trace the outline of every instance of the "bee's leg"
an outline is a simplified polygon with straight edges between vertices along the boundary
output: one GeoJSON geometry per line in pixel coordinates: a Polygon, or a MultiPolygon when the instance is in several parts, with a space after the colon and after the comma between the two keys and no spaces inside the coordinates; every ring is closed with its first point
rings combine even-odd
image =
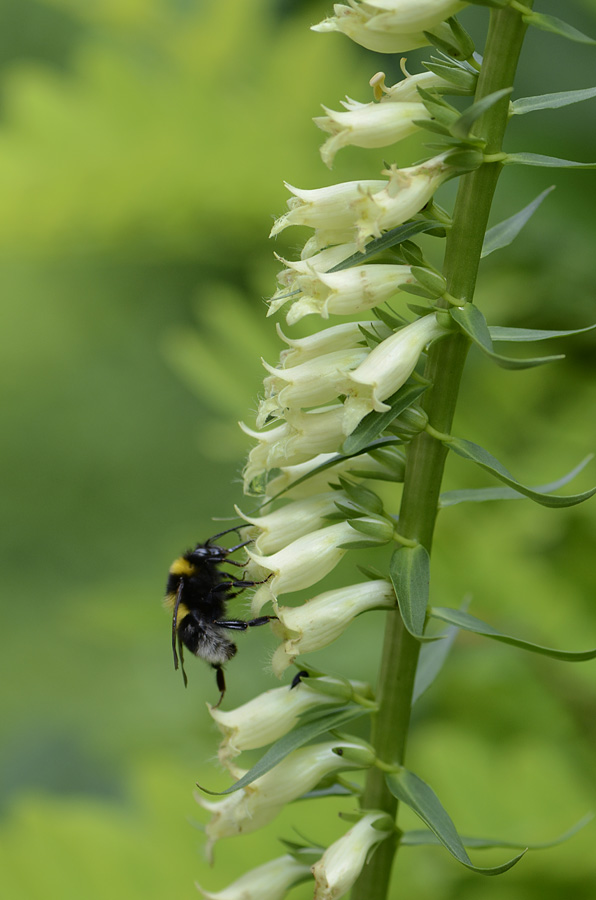
{"type": "Polygon", "coordinates": [[[273,620],[275,620],[279,617],[267,615],[250,620],[247,621],[238,619],[234,620],[218,620],[212,624],[232,630],[244,631],[249,627],[254,627],[264,625],[273,620]]]}
{"type": "Polygon", "coordinates": [[[213,708],[216,709],[220,706],[226,691],[226,686],[224,672],[222,667],[218,664],[213,664],[213,667],[216,671],[216,680],[217,686],[220,691],[220,697],[217,703],[213,708]]]}
{"type": "Polygon", "coordinates": [[[290,685],[290,690],[296,688],[301,682],[303,678],[308,677],[309,673],[304,670],[300,670],[294,677],[290,685]]]}
{"type": "MultiPolygon", "coordinates": [[[[267,578],[260,581],[244,580],[238,580],[232,579],[228,581],[221,582],[210,590],[210,594],[228,590],[231,588],[239,588],[243,589],[249,587],[260,585],[265,583],[272,578],[273,574],[272,572],[267,578]]],[[[229,573],[221,573],[225,575],[229,573]]]]}
{"type": "MultiPolygon", "coordinates": [[[[187,687],[188,681],[184,666],[183,643],[178,635],[178,645],[180,661],[180,666],[183,678],[184,686],[187,687]]],[[[178,660],[176,657],[176,668],[178,668],[178,660]]]]}

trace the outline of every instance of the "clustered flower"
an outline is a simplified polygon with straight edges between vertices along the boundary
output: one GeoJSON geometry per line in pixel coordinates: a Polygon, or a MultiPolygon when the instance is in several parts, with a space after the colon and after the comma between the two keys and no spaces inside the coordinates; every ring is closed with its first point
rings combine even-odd
{"type": "MultiPolygon", "coordinates": [[[[394,610],[397,601],[390,579],[377,576],[318,593],[315,586],[341,563],[346,554],[394,541],[397,523],[370,484],[403,480],[407,438],[424,426],[424,415],[411,405],[403,422],[391,415],[400,392],[414,385],[425,386],[415,369],[429,345],[449,332],[443,318],[430,302],[425,309],[416,306],[413,321],[404,300],[408,291],[421,295],[419,273],[426,264],[417,247],[408,242],[381,255],[371,251],[375,241],[407,222],[425,220],[439,185],[459,172],[447,150],[405,169],[390,165],[378,180],[358,180],[308,190],[289,186],[288,211],[274,222],[272,237],[297,224],[312,229],[299,260],[280,259],[279,288],[269,302],[269,316],[283,309],[288,326],[315,315],[325,324],[305,337],[289,337],[277,326],[284,347],[277,363],[264,362],[266,377],[254,427],[240,425],[255,442],[244,471],[245,493],[264,502],[260,512],[241,512],[249,544],[247,576],[261,583],[252,599],[252,615],[271,612],[273,633],[281,640],[271,661],[277,677],[295,663],[301,670],[290,686],[278,687],[229,712],[211,707],[211,715],[224,736],[218,756],[238,780],[246,773],[235,765],[239,754],[275,743],[310,717],[350,704],[374,707],[370,689],[364,684],[322,675],[307,667],[303,657],[328,645],[347,629],[355,617],[371,610],[394,610]],[[375,439],[348,453],[348,443],[379,415],[384,417],[375,439]],[[285,606],[285,595],[309,590],[307,601],[285,606]],[[388,301],[402,305],[398,312],[387,306],[388,301]]],[[[343,772],[375,766],[374,750],[363,741],[343,737],[295,748],[268,771],[221,799],[198,800],[212,816],[206,827],[209,849],[222,838],[254,831],[269,823],[284,806],[321,784],[342,783],[343,772]]],[[[382,148],[401,140],[429,122],[428,96],[473,91],[473,67],[446,59],[440,70],[408,75],[391,87],[380,72],[371,79],[374,100],[364,104],[347,98],[344,113],[328,110],[314,122],[330,136],[321,149],[327,166],[341,147],[382,148]],[[458,77],[449,79],[450,65],[458,77]]],[[[314,900],[335,900],[348,892],[376,846],[394,832],[393,822],[383,812],[361,809],[352,828],[326,850],[310,848],[311,859],[292,852],[254,869],[219,893],[202,892],[210,900],[280,900],[293,885],[314,875],[314,900]]],[[[453,34],[451,17],[468,4],[451,0],[379,0],[350,3],[334,5],[334,16],[314,27],[315,31],[340,31],[365,47],[385,53],[412,49],[453,34]]]]}

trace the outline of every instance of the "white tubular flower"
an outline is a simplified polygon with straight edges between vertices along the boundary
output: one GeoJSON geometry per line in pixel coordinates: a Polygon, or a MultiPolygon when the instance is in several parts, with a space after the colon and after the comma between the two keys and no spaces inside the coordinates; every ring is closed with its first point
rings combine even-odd
{"type": "MultiPolygon", "coordinates": [[[[208,710],[224,737],[219,749],[219,759],[224,765],[243,751],[263,747],[276,741],[290,731],[296,724],[301,713],[310,708],[338,702],[338,698],[310,689],[307,682],[302,681],[291,690],[286,686],[273,689],[266,692],[231,711],[226,711],[210,706],[208,710]]],[[[332,678],[324,678],[319,681],[333,682],[332,678]]]]}
{"type": "Polygon", "coordinates": [[[344,428],[345,410],[342,404],[303,412],[288,409],[286,416],[287,422],[268,431],[261,432],[253,431],[241,422],[240,426],[244,432],[260,443],[250,451],[244,482],[249,484],[258,475],[278,465],[292,465],[306,461],[319,454],[337,451],[345,435],[344,428]]]}
{"type": "MultiPolygon", "coordinates": [[[[399,53],[429,45],[430,42],[423,33],[422,29],[413,28],[408,31],[404,29],[373,28],[370,23],[376,11],[373,4],[368,4],[360,6],[348,6],[337,3],[334,7],[335,16],[326,19],[317,25],[311,27],[311,31],[328,32],[336,31],[344,34],[355,42],[368,49],[382,53],[399,53]]],[[[451,32],[447,25],[441,22],[432,30],[445,39],[449,39],[451,32]]]]}
{"type": "Polygon", "coordinates": [[[270,513],[256,517],[248,517],[235,507],[239,515],[247,522],[258,528],[260,533],[253,544],[257,554],[272,554],[302,536],[322,527],[325,523],[325,517],[336,511],[335,501],[344,498],[344,494],[327,490],[326,492],[293,502],[270,513]]]}
{"type": "Polygon", "coordinates": [[[322,857],[311,869],[316,882],[314,900],[337,900],[348,892],[364,867],[369,853],[372,848],[390,835],[392,830],[390,820],[386,813],[374,812],[366,815],[343,836],[326,850],[322,857]]]}
{"type": "Polygon", "coordinates": [[[368,9],[373,8],[374,12],[368,23],[368,27],[377,30],[387,29],[391,31],[418,32],[433,30],[438,25],[457,13],[469,4],[458,0],[374,0],[366,4],[368,9]],[[381,10],[381,14],[375,14],[377,10],[381,10]]]}
{"type": "Polygon", "coordinates": [[[392,585],[383,578],[325,592],[297,607],[282,607],[274,602],[274,610],[279,619],[271,622],[274,633],[285,642],[276,649],[271,663],[275,675],[280,677],[299,655],[321,649],[334,641],[344,632],[356,616],[365,611],[380,608],[393,609],[397,603],[392,585]]]}
{"type": "Polygon", "coordinates": [[[287,267],[277,275],[277,280],[291,291],[294,287],[294,280],[297,275],[321,271],[328,271],[354,254],[357,249],[354,242],[331,247],[297,261],[289,261],[275,254],[277,259],[287,267]]]}
{"type": "Polygon", "coordinates": [[[290,349],[280,352],[280,363],[285,369],[297,366],[323,355],[341,350],[354,348],[364,343],[364,331],[372,332],[382,338],[387,337],[392,333],[385,324],[378,320],[342,323],[322,330],[303,338],[291,339],[284,335],[278,324],[277,329],[278,334],[290,349]]]}
{"type": "Polygon", "coordinates": [[[370,80],[370,84],[373,89],[375,99],[379,100],[382,104],[395,102],[404,103],[418,102],[420,98],[418,87],[428,90],[445,88],[449,90],[452,86],[447,80],[431,72],[425,72],[414,75],[410,75],[403,67],[405,78],[391,86],[385,85],[385,76],[383,72],[379,72],[370,80]]]}
{"type": "Polygon", "coordinates": [[[391,409],[383,401],[396,392],[408,379],[415,367],[421,353],[429,342],[447,333],[446,329],[438,323],[436,315],[432,314],[420,318],[396,332],[372,350],[366,360],[349,376],[352,383],[350,395],[345,402],[347,422],[354,427],[365,415],[373,410],[381,412],[391,409]]]}
{"type": "Polygon", "coordinates": [[[291,426],[286,422],[265,432],[256,432],[246,426],[243,422],[239,422],[240,428],[248,435],[258,441],[257,446],[253,447],[249,454],[247,463],[243,473],[245,493],[249,493],[250,486],[254,479],[266,472],[271,466],[268,461],[276,452],[275,448],[282,442],[288,439],[292,433],[291,426]]]}
{"type": "Polygon", "coordinates": [[[282,467],[278,476],[273,479],[267,484],[266,493],[267,497],[274,497],[281,491],[285,491],[285,496],[295,498],[307,497],[314,493],[328,489],[329,484],[335,481],[339,474],[349,473],[355,470],[365,470],[383,477],[388,475],[387,466],[367,454],[362,454],[355,457],[342,460],[292,488],[292,484],[318,466],[333,458],[336,454],[331,453],[320,455],[299,465],[282,467]]]}
{"type": "Polygon", "coordinates": [[[284,183],[294,196],[288,202],[289,211],[277,219],[270,233],[271,238],[290,225],[304,225],[328,231],[340,231],[350,228],[354,219],[352,205],[364,195],[372,195],[387,187],[387,182],[383,180],[364,180],[337,184],[322,188],[303,190],[284,183]]]}
{"type": "Polygon", "coordinates": [[[348,373],[359,365],[367,356],[370,351],[368,347],[361,347],[336,351],[287,369],[276,368],[263,361],[263,365],[271,374],[264,381],[266,399],[261,402],[256,422],[258,427],[262,427],[271,415],[281,416],[285,408],[304,408],[320,406],[346,393],[346,381],[348,373]]]}
{"type": "Polygon", "coordinates": [[[326,319],[330,314],[350,315],[370,309],[383,303],[397,291],[400,284],[414,281],[409,265],[369,264],[362,265],[331,273],[314,273],[297,277],[296,284],[304,295],[294,301],[286,317],[287,324],[294,324],[305,316],[315,313],[326,319]]]}
{"type": "Polygon", "coordinates": [[[273,860],[250,871],[229,885],[224,890],[217,892],[210,892],[197,885],[206,900],[283,900],[288,890],[294,885],[307,878],[311,874],[311,869],[303,864],[298,862],[290,855],[286,855],[273,860]]]}
{"type": "Polygon", "coordinates": [[[210,857],[214,843],[222,838],[256,831],[274,819],[285,805],[311,790],[325,777],[336,771],[359,768],[354,762],[333,752],[334,748],[353,748],[362,752],[362,745],[337,740],[331,742],[315,744],[293,751],[273,768],[244,788],[231,794],[220,800],[208,800],[201,796],[197,798],[200,805],[214,814],[205,829],[208,839],[207,853],[210,857]]]}
{"type": "Polygon", "coordinates": [[[347,551],[339,545],[356,538],[357,534],[346,520],[317,530],[299,538],[272,555],[266,556],[247,549],[247,553],[254,564],[258,566],[266,573],[271,572],[273,576],[254,593],[251,608],[254,616],[262,607],[268,600],[276,598],[279,594],[297,591],[311,586],[319,581],[334,569],[347,551]]]}
{"type": "Polygon", "coordinates": [[[320,152],[324,163],[331,169],[335,154],[343,147],[350,145],[366,149],[385,147],[395,143],[416,132],[420,127],[412,121],[431,118],[422,102],[417,102],[356,104],[352,102],[345,105],[348,111],[339,112],[323,107],[327,115],[313,118],[318,127],[332,135],[323,145],[320,152]]]}
{"type": "Polygon", "coordinates": [[[363,194],[354,205],[356,215],[354,223],[356,230],[356,242],[361,250],[370,237],[380,237],[383,231],[396,227],[420,211],[431,198],[439,186],[453,173],[453,169],[445,161],[445,155],[442,154],[418,165],[407,168],[397,168],[393,166],[388,172],[390,179],[385,189],[374,194],[363,194]]]}

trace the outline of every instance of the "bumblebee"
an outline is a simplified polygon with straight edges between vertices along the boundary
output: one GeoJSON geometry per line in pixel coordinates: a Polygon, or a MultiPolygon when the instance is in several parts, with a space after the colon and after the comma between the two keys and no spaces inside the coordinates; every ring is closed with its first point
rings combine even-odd
{"type": "Polygon", "coordinates": [[[221,704],[226,688],[223,665],[237,653],[237,646],[226,636],[225,631],[244,631],[249,627],[264,625],[276,616],[264,616],[249,620],[227,619],[225,615],[227,601],[239,595],[246,588],[262,583],[235,577],[221,568],[223,564],[243,568],[245,564],[229,559],[229,555],[251,543],[247,540],[226,549],[213,542],[234,528],[216,535],[177,558],[170,567],[163,606],[172,611],[172,647],[175,669],[181,668],[185,687],[188,683],[184,667],[183,650],[184,646],[196,656],[206,660],[216,671],[216,681],[220,696],[215,708],[221,704]]]}

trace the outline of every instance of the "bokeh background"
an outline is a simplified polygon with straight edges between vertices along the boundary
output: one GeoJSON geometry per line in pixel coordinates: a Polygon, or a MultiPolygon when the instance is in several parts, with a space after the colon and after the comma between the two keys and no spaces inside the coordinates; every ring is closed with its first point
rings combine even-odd
{"type": "MultiPolygon", "coordinates": [[[[9,900],[157,900],[196,897],[195,880],[212,890],[280,852],[277,835],[294,838],[293,823],[314,840],[328,842],[341,833],[340,801],[295,807],[262,833],[221,843],[212,871],[204,860],[201,812],[192,798],[195,782],[216,788],[229,782],[213,763],[217,738],[204,704],[217,696],[212,672],[190,659],[188,691],[172,668],[168,621],[160,605],[168,564],[182,549],[221,529],[241,496],[239,475],[248,445],[235,420],[252,418],[262,373],[259,357],[274,361],[280,348],[262,299],[273,292],[277,266],[266,233],[287,199],[282,180],[308,188],[356,177],[377,177],[384,153],[342,150],[331,174],[318,158],[321,135],[310,121],[323,103],[336,109],[344,94],[367,101],[369,76],[383,67],[390,83],[398,78],[397,59],[370,54],[338,36],[313,35],[307,28],[330,11],[320,0],[0,0],[0,220],[3,500],[0,716],[0,893],[9,900]]],[[[462,832],[531,841],[550,840],[596,806],[596,664],[561,664],[468,636],[461,636],[441,678],[417,705],[409,765],[434,786],[462,832]]],[[[474,614],[537,642],[580,649],[595,645],[594,574],[595,506],[588,504],[558,513],[523,502],[454,507],[441,515],[433,564],[434,603],[456,606],[469,594],[474,614]]],[[[515,244],[485,261],[477,296],[492,323],[570,329],[595,322],[596,176],[591,172],[512,168],[505,171],[495,203],[495,222],[514,213],[552,183],[558,185],[515,244]]],[[[540,484],[564,474],[594,447],[594,336],[587,333],[565,343],[566,361],[514,375],[471,353],[456,431],[488,447],[526,483],[540,484]]],[[[394,895],[439,900],[595,897],[594,824],[565,845],[530,855],[507,875],[488,880],[467,872],[439,849],[407,849],[400,856],[394,895]]],[[[532,31],[521,63],[516,97],[594,85],[596,50],[532,31]]],[[[516,118],[506,148],[596,160],[595,102],[590,103],[516,118]]],[[[273,648],[272,637],[261,628],[241,640],[240,656],[228,667],[228,709],[275,683],[266,665],[273,648]]],[[[330,671],[375,679],[382,615],[364,616],[324,658],[330,671]]],[[[596,36],[595,0],[569,0],[563,15],[577,27],[596,36]]],[[[483,486],[488,480],[458,459],[448,464],[447,487],[483,486]]],[[[477,7],[462,18],[480,41],[487,12],[477,7]]],[[[294,254],[301,238],[285,232],[275,249],[294,254]]],[[[394,158],[404,165],[420,154],[414,138],[394,158]]],[[[584,490],[594,481],[594,464],[572,486],[584,490]]],[[[504,858],[504,852],[475,854],[478,864],[504,858]]],[[[560,15],[560,4],[544,0],[538,9],[560,15]]],[[[420,52],[409,54],[409,69],[417,72],[420,52]]],[[[454,187],[447,185],[438,199],[448,205],[454,187]]]]}

